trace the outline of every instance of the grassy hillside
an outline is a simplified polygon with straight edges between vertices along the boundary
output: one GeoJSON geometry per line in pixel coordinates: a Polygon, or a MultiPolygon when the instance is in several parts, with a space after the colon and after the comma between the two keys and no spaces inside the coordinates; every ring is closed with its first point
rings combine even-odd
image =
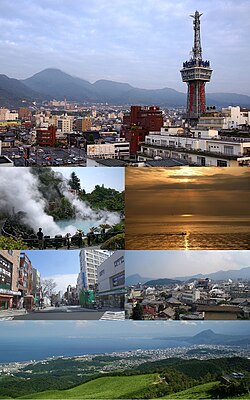
{"type": "Polygon", "coordinates": [[[157,380],[158,374],[147,374],[147,375],[108,377],[102,377],[68,390],[60,391],[47,391],[21,397],[27,399],[72,399],[76,398],[83,399],[111,399],[124,398],[128,399],[133,398],[139,398],[141,393],[157,380]]]}
{"type": "Polygon", "coordinates": [[[216,388],[216,386],[220,383],[216,382],[211,382],[195,386],[186,390],[175,393],[172,394],[164,397],[161,398],[163,399],[203,399],[210,398],[211,400],[211,390],[216,388]]]}
{"type": "MultiPolygon", "coordinates": [[[[204,384],[195,386],[186,390],[175,393],[172,394],[161,398],[162,400],[165,399],[213,399],[214,397],[212,393],[212,391],[216,390],[219,384],[219,382],[210,382],[204,384]]],[[[249,399],[249,394],[245,394],[243,395],[239,395],[236,397],[230,397],[231,399],[235,398],[240,399],[249,399]]]]}

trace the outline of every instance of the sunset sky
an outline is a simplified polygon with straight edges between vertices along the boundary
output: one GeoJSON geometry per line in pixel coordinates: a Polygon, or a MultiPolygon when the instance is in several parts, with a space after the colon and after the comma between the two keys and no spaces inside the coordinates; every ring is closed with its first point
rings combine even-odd
{"type": "Polygon", "coordinates": [[[163,220],[176,221],[189,221],[230,219],[250,219],[250,209],[249,205],[250,191],[250,170],[246,168],[232,168],[220,169],[216,167],[202,168],[179,167],[181,168],[126,168],[126,222],[130,223],[143,222],[159,222],[163,220]]]}

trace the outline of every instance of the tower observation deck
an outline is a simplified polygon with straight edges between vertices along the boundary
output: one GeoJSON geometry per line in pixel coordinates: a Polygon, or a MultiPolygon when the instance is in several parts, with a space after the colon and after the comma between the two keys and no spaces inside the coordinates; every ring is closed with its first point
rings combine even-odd
{"type": "Polygon", "coordinates": [[[193,23],[194,27],[194,45],[192,49],[191,56],[190,60],[183,63],[183,67],[181,70],[182,81],[188,83],[187,103],[186,118],[192,125],[196,123],[201,114],[205,112],[206,107],[205,94],[205,83],[210,81],[212,73],[212,69],[210,67],[210,62],[202,59],[202,53],[200,31],[200,19],[201,15],[197,10],[194,15],[190,15],[194,19],[193,23]]]}

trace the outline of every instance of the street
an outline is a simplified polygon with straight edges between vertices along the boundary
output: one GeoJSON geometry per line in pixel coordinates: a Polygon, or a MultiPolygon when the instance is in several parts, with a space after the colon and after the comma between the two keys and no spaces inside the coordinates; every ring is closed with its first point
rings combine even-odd
{"type": "Polygon", "coordinates": [[[124,320],[125,316],[124,312],[119,309],[107,309],[97,310],[93,309],[83,308],[78,305],[76,306],[68,306],[52,307],[52,306],[30,312],[26,312],[26,309],[16,310],[17,309],[0,310],[0,321],[9,320],[97,320],[101,319],[106,320],[124,320]]]}
{"type": "Polygon", "coordinates": [[[12,318],[15,320],[97,320],[101,318],[106,310],[99,310],[83,308],[80,306],[69,306],[51,307],[46,307],[46,308],[33,311],[26,314],[21,315],[17,315],[12,318]]]}

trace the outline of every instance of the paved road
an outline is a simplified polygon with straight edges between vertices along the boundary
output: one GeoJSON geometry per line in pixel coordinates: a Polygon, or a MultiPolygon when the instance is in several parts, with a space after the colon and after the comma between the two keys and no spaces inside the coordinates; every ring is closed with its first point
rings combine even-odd
{"type": "Polygon", "coordinates": [[[78,306],[63,306],[59,307],[49,307],[44,309],[31,312],[24,315],[13,316],[13,320],[99,320],[104,314],[106,310],[98,310],[88,309],[82,308],[78,306]]]}

